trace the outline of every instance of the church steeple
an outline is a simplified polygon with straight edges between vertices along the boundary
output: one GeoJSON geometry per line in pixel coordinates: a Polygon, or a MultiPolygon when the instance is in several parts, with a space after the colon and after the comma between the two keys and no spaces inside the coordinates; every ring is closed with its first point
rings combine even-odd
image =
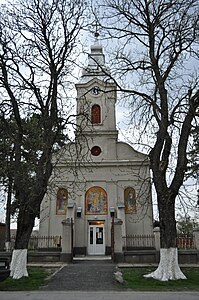
{"type": "Polygon", "coordinates": [[[100,45],[98,40],[96,40],[94,45],[91,46],[91,54],[90,52],[89,57],[87,71],[94,71],[99,70],[97,71],[102,71],[102,70],[105,66],[105,57],[104,57],[102,45],[100,45]]]}
{"type": "Polygon", "coordinates": [[[83,81],[85,82],[90,80],[91,78],[100,76],[107,77],[110,73],[109,69],[106,66],[105,61],[105,57],[103,52],[103,48],[99,40],[99,34],[96,27],[95,37],[95,41],[93,45],[91,45],[90,52],[88,55],[88,62],[87,67],[84,68],[82,72],[81,81],[83,81]]]}

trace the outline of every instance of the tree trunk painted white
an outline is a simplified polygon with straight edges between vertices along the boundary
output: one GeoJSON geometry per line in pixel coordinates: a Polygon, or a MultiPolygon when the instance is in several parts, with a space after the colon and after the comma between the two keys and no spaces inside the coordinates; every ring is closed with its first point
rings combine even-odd
{"type": "Polygon", "coordinates": [[[5,242],[5,251],[7,252],[11,251],[11,242],[5,242]]]}
{"type": "Polygon", "coordinates": [[[24,276],[27,277],[28,277],[27,266],[27,249],[16,249],[18,250],[13,250],[12,258],[10,267],[11,273],[10,271],[10,276],[14,279],[19,279],[24,276]]]}
{"type": "Polygon", "coordinates": [[[173,248],[163,249],[164,248],[160,249],[160,260],[158,268],[153,272],[143,276],[146,278],[153,278],[162,281],[174,280],[181,279],[187,279],[185,275],[182,272],[179,266],[178,261],[178,252],[177,248],[173,248]]]}

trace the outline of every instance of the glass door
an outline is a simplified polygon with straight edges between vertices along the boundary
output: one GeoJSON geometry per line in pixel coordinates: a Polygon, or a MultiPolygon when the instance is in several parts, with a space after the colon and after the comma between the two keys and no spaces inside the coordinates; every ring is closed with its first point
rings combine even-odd
{"type": "Polygon", "coordinates": [[[88,242],[88,254],[91,255],[105,255],[105,245],[104,226],[104,222],[89,222],[88,242]]]}

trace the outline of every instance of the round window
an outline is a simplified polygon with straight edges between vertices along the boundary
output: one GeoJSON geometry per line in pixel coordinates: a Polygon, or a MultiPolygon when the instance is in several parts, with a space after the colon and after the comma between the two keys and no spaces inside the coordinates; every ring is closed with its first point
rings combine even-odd
{"type": "Polygon", "coordinates": [[[91,154],[94,156],[96,156],[100,155],[101,151],[101,148],[98,146],[94,146],[91,150],[91,154]]]}

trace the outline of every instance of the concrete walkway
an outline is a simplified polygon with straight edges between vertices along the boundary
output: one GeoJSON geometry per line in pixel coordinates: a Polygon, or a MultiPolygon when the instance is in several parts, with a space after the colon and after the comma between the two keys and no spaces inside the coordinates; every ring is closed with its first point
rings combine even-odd
{"type": "MultiPolygon", "coordinates": [[[[139,264],[121,263],[117,264],[112,262],[111,257],[103,256],[91,257],[93,256],[83,256],[81,257],[75,257],[73,263],[68,264],[58,263],[44,264],[41,266],[52,267],[56,267],[57,271],[51,276],[46,285],[39,290],[44,291],[108,291],[122,291],[115,279],[114,273],[119,269],[131,267],[138,267],[157,266],[157,264],[139,264]]],[[[199,267],[199,265],[181,265],[187,267],[199,267]]],[[[31,265],[42,265],[40,264],[28,264],[31,265]]]]}
{"type": "Polygon", "coordinates": [[[121,290],[116,283],[114,273],[117,269],[117,265],[109,259],[103,260],[105,259],[96,258],[92,260],[88,259],[81,258],[73,260],[73,263],[63,266],[51,277],[46,286],[42,287],[41,290],[50,291],[115,291],[121,290]]]}
{"type": "Polygon", "coordinates": [[[58,291],[33,291],[31,292],[0,292],[0,299],[3,300],[81,300],[119,300],[123,299],[128,300],[184,300],[199,300],[199,293],[195,292],[145,292],[123,291],[120,292],[116,291],[58,291]]]}

